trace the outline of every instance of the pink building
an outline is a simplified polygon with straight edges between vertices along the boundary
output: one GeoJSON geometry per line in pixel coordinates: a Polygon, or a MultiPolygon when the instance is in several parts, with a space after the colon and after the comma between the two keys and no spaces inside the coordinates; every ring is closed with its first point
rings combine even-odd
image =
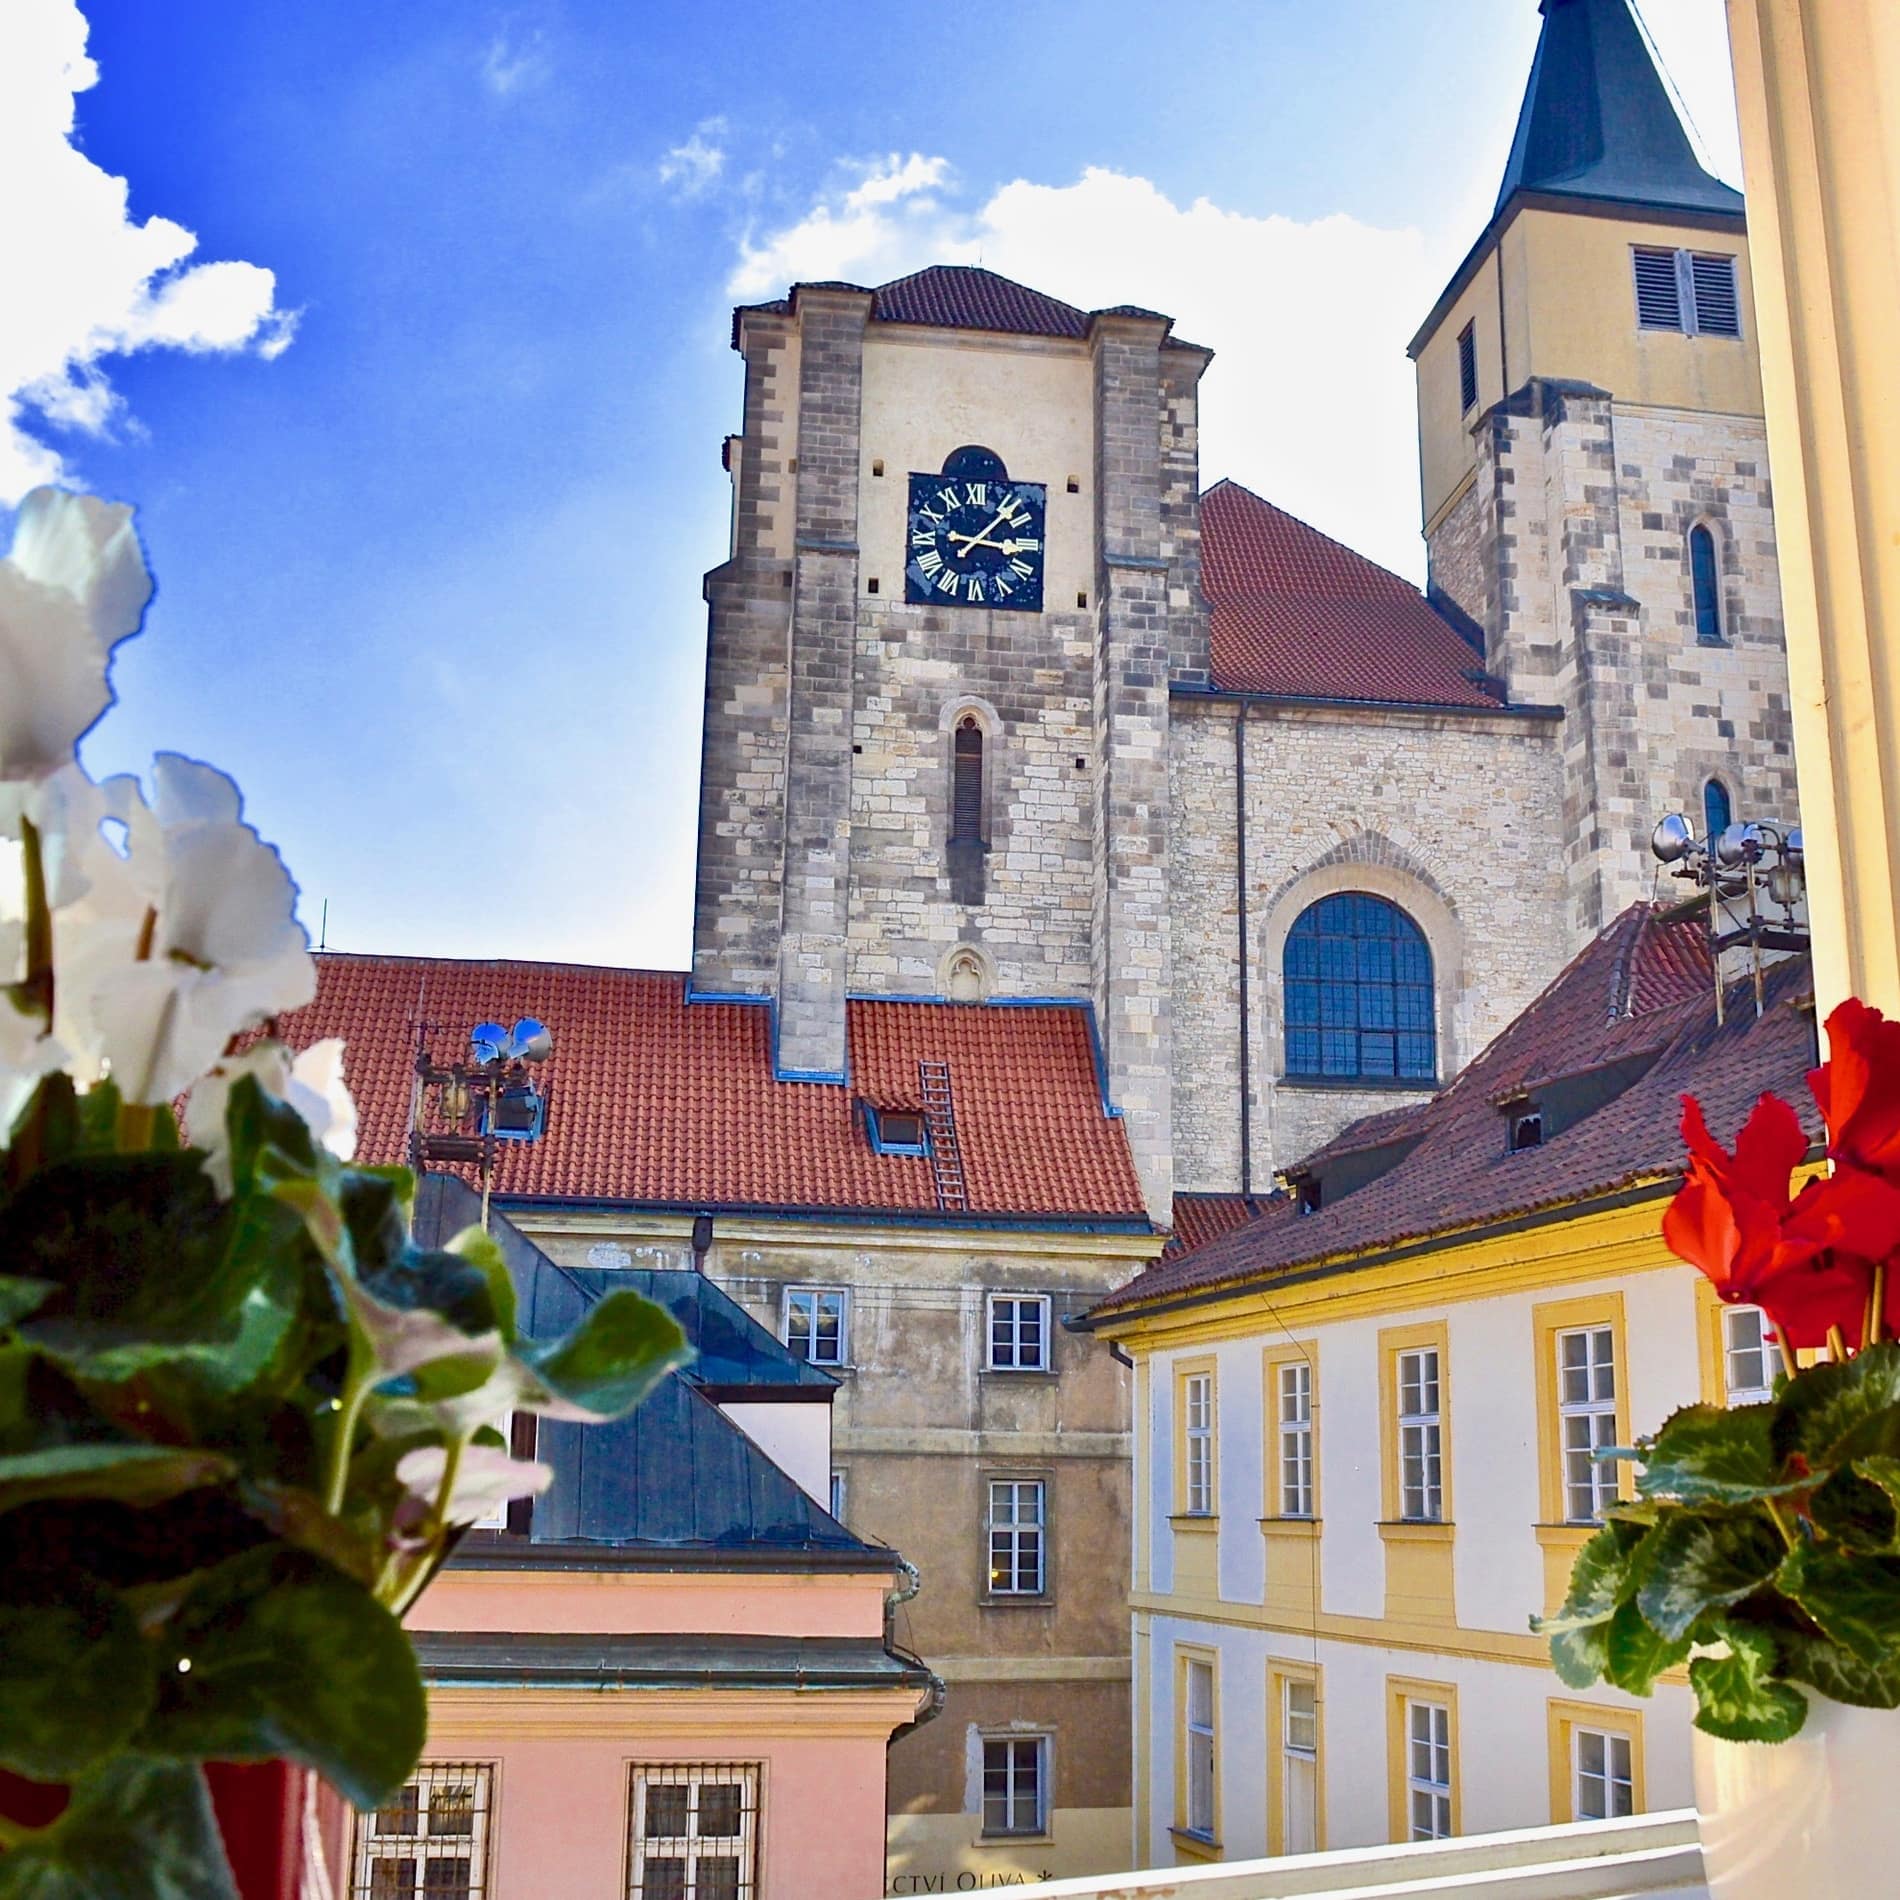
{"type": "MultiPolygon", "coordinates": [[[[675,1313],[698,1354],[624,1421],[600,1427],[541,1424],[536,1453],[557,1472],[549,1494],[504,1526],[474,1530],[410,1617],[431,1688],[431,1731],[424,1763],[397,1805],[356,1819],[347,1892],[364,1900],[867,1900],[885,1892],[886,1748],[894,1734],[933,1714],[937,1686],[925,1667],[890,1641],[889,1612],[911,1573],[895,1552],[849,1533],[826,1510],[833,1378],[793,1355],[703,1274],[559,1267],[496,1216],[530,1333],[565,1327],[609,1286],[635,1285],[675,1313]]],[[[424,1178],[417,1236],[443,1239],[467,1223],[476,1198],[452,1176],[424,1178]]]]}

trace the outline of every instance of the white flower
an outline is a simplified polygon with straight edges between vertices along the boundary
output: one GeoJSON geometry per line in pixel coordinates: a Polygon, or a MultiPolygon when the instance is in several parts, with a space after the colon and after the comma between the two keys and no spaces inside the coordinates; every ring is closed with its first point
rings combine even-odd
{"type": "Polygon", "coordinates": [[[98,959],[76,950],[72,983],[56,966],[56,979],[80,993],[69,998],[85,1021],[89,1047],[106,1060],[127,1102],[152,1104],[176,1098],[217,1060],[232,1036],[278,1013],[306,1005],[315,994],[315,965],[294,914],[295,888],[278,854],[242,822],[237,786],[218,770],[174,754],[160,754],[154,764],[155,800],[134,800],[127,815],[129,842],[124,874],[147,908],[129,959],[98,959]]]}
{"type": "Polygon", "coordinates": [[[294,1056],[279,1042],[264,1040],[236,1056],[223,1059],[191,1088],[185,1114],[193,1145],[206,1150],[205,1170],[223,1196],[229,1196],[233,1186],[226,1115],[231,1088],[245,1075],[253,1076],[264,1091],[289,1104],[308,1126],[314,1139],[345,1161],[355,1154],[358,1114],[343,1079],[343,1041],[331,1037],[294,1056]]]}
{"type": "MultiPolygon", "coordinates": [[[[77,742],[111,704],[106,671],[112,648],[136,631],[153,587],[131,525],[132,509],[47,487],[29,493],[19,510],[11,556],[0,564],[0,780],[34,780],[71,762],[77,742]]],[[[17,797],[0,800],[0,827],[16,828],[19,809],[17,797]]]]}
{"type": "MultiPolygon", "coordinates": [[[[463,1449],[443,1518],[451,1525],[470,1524],[515,1498],[538,1495],[552,1480],[551,1468],[537,1461],[516,1460],[498,1447],[470,1443],[463,1449]]],[[[446,1449],[426,1446],[406,1453],[396,1465],[396,1476],[408,1491],[426,1504],[434,1505],[447,1465],[446,1449]]]]}

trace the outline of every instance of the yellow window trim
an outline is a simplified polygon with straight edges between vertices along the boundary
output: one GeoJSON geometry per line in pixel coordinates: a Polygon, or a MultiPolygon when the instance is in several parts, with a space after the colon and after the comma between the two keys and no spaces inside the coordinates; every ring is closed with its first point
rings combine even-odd
{"type": "Polygon", "coordinates": [[[1453,1487],[1452,1378],[1447,1321],[1442,1318],[1422,1323],[1381,1329],[1378,1335],[1382,1516],[1385,1525],[1404,1523],[1400,1515],[1401,1492],[1398,1444],[1398,1395],[1397,1362],[1401,1353],[1436,1347],[1439,1357],[1439,1395],[1441,1443],[1441,1519],[1430,1521],[1448,1528],[1455,1522],[1453,1487]]]}
{"type": "Polygon", "coordinates": [[[1219,1515],[1219,1389],[1216,1357],[1210,1354],[1176,1361],[1173,1367],[1173,1412],[1174,1426],[1173,1471],[1174,1483],[1170,1523],[1216,1526],[1219,1515]],[[1209,1380],[1209,1513],[1188,1512],[1187,1455],[1187,1380],[1202,1375],[1209,1380]]]}
{"type": "MultiPolygon", "coordinates": [[[[1534,1337],[1539,1457],[1540,1524],[1549,1527],[1572,1527],[1566,1516],[1562,1464],[1556,1344],[1559,1333],[1580,1329],[1608,1327],[1612,1330],[1615,1371],[1615,1432],[1618,1445],[1630,1445],[1629,1367],[1623,1293],[1619,1290],[1537,1305],[1532,1311],[1534,1337]]],[[[1627,1495],[1629,1482],[1623,1466],[1616,1466],[1619,1495],[1627,1495]]]]}
{"type": "Polygon", "coordinates": [[[1575,1821],[1572,1746],[1574,1731],[1580,1727],[1626,1737],[1630,1740],[1633,1808],[1638,1815],[1647,1811],[1644,1751],[1644,1725],[1642,1711],[1554,1697],[1547,1704],[1551,1825],[1562,1825],[1575,1821]]]}
{"type": "Polygon", "coordinates": [[[1263,1463],[1263,1523],[1276,1522],[1302,1526],[1322,1516],[1321,1477],[1321,1386],[1318,1339],[1287,1340],[1267,1346],[1262,1353],[1265,1439],[1263,1463]],[[1279,1375],[1282,1366],[1303,1362],[1310,1370],[1311,1512],[1304,1518],[1286,1518],[1281,1510],[1279,1375]]]}
{"type": "Polygon", "coordinates": [[[1221,1856],[1222,1824],[1222,1751],[1219,1652],[1211,1647],[1178,1643],[1174,1649],[1175,1797],[1171,1832],[1178,1846],[1198,1858],[1217,1859],[1221,1856]],[[1211,1709],[1213,1734],[1212,1839],[1188,1829],[1188,1664],[1205,1663],[1211,1674],[1211,1709]]]}
{"type": "Polygon", "coordinates": [[[1272,1659],[1267,1664],[1268,1753],[1267,1758],[1267,1831],[1269,1855],[1279,1855],[1288,1852],[1285,1841],[1284,1732],[1284,1685],[1288,1682],[1310,1682],[1314,1687],[1316,1735],[1315,1816],[1315,1851],[1324,1851],[1327,1845],[1326,1820],[1326,1774],[1325,1701],[1323,1665],[1272,1659]]]}
{"type": "Polygon", "coordinates": [[[1454,1837],[1462,1833],[1461,1783],[1458,1702],[1456,1684],[1406,1677],[1386,1678],[1388,1764],[1388,1829],[1390,1841],[1403,1844],[1411,1839],[1408,1792],[1406,1707],[1411,1701],[1442,1704],[1448,1711],[1448,1737],[1451,1763],[1450,1778],[1451,1832],[1454,1837]]]}

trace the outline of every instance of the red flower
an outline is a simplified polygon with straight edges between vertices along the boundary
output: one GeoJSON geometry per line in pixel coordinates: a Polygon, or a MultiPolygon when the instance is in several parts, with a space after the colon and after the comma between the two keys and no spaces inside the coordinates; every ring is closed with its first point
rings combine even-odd
{"type": "Polygon", "coordinates": [[[1830,1154],[1835,1160],[1900,1183],[1900,1025],[1855,998],[1839,1004],[1827,1021],[1830,1061],[1809,1076],[1809,1085],[1830,1134],[1830,1154]]]}
{"type": "MultiPolygon", "coordinates": [[[[1725,1302],[1761,1305],[1779,1336],[1796,1348],[1824,1345],[1831,1325],[1857,1343],[1863,1330],[1875,1261],[1900,1247],[1900,1189],[1855,1169],[1810,1182],[1792,1199],[1789,1182],[1810,1144],[1793,1108],[1774,1094],[1763,1094],[1737,1139],[1733,1157],[1714,1140],[1693,1097],[1684,1097],[1682,1132],[1691,1152],[1685,1181],[1663,1218],[1664,1239],[1673,1251],[1705,1274],[1725,1302]]],[[[1890,1301],[1900,1307],[1900,1289],[1890,1301]]]]}

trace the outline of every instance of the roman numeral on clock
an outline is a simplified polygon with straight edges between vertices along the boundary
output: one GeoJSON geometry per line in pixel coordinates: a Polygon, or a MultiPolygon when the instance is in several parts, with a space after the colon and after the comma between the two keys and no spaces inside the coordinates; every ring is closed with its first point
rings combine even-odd
{"type": "Polygon", "coordinates": [[[966,592],[966,598],[973,603],[980,603],[984,599],[982,575],[973,575],[968,577],[966,592]]]}
{"type": "Polygon", "coordinates": [[[943,566],[942,555],[932,546],[917,557],[917,565],[925,574],[933,574],[943,566]]]}

